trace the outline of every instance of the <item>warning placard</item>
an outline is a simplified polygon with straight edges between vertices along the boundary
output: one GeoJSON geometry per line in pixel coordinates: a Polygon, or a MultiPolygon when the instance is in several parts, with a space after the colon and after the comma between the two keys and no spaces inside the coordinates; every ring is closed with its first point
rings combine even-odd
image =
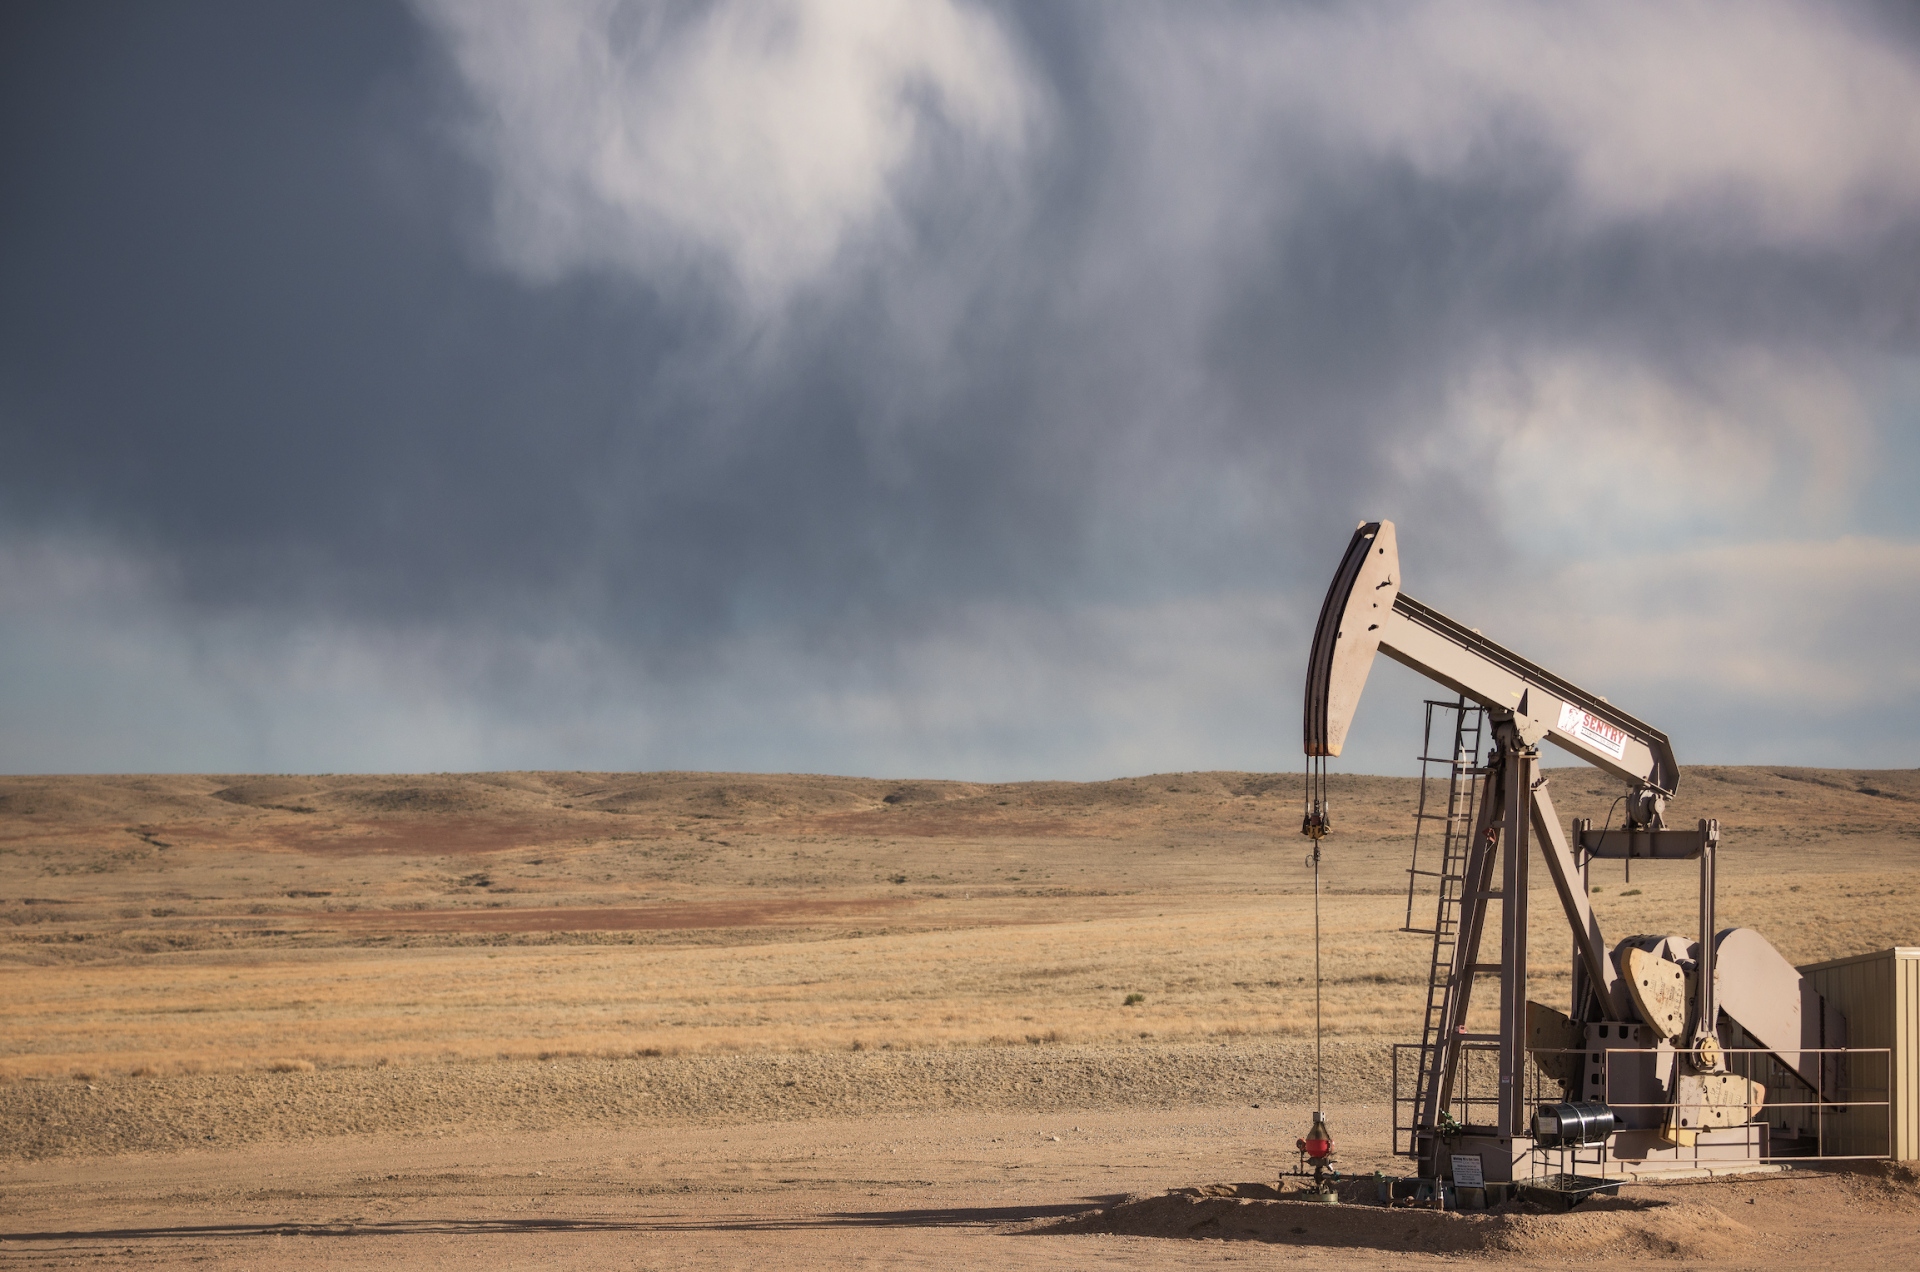
{"type": "Polygon", "coordinates": [[[1558,731],[1571,736],[1617,759],[1623,758],[1628,736],[1620,729],[1573,704],[1563,704],[1558,723],[1558,731]]]}

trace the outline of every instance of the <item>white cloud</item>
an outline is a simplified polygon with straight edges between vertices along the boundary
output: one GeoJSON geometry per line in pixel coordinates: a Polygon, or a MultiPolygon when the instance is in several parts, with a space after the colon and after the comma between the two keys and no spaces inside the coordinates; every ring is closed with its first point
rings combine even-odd
{"type": "Polygon", "coordinates": [[[1595,350],[1554,348],[1489,359],[1467,374],[1446,414],[1409,455],[1409,464],[1458,466],[1487,498],[1519,556],[1536,561],[1630,555],[1657,545],[1757,537],[1773,540],[1787,523],[1809,537],[1851,526],[1857,511],[1853,501],[1875,441],[1874,405],[1864,399],[1861,372],[1816,355],[1752,348],[1698,354],[1683,372],[1595,350]]]}
{"type": "Polygon", "coordinates": [[[1680,213],[1708,213],[1718,233],[1740,232],[1772,239],[1833,241],[1912,211],[1920,192],[1920,75],[1909,58],[1839,6],[1760,0],[1745,2],[1537,4],[1527,0],[1443,0],[1424,4],[1382,3],[1255,9],[1236,20],[1194,21],[1187,6],[1137,16],[1129,40],[1135,89],[1170,106],[1189,138],[1229,139],[1234,162],[1274,163],[1276,144],[1299,143],[1403,160],[1428,175],[1465,174],[1505,147],[1538,145],[1560,156],[1573,181],[1575,224],[1680,213]],[[1199,130],[1191,114],[1213,116],[1199,130]]]}
{"type": "Polygon", "coordinates": [[[1909,60],[1829,4],[1695,2],[1653,5],[1606,3],[1577,8],[1507,3],[1429,10],[1421,35],[1438,49],[1460,99],[1470,101],[1475,84],[1489,106],[1510,102],[1539,122],[1572,158],[1580,188],[1598,211],[1620,215],[1655,214],[1696,202],[1750,220],[1770,234],[1827,238],[1852,231],[1886,199],[1910,209],[1920,192],[1920,135],[1905,122],[1920,116],[1920,78],[1909,60]]]}
{"type": "Polygon", "coordinates": [[[1920,624],[1920,544],[1850,536],[1816,541],[1776,540],[1645,553],[1574,565],[1549,582],[1553,594],[1582,599],[1577,612],[1535,612],[1524,624],[1601,684],[1645,686],[1642,692],[1704,694],[1724,700],[1839,717],[1913,698],[1920,690],[1920,648],[1903,636],[1920,624]]]}
{"type": "Polygon", "coordinates": [[[730,0],[699,7],[671,7],[616,0],[550,0],[537,4],[418,0],[478,105],[468,139],[496,180],[496,245],[508,264],[537,280],[606,267],[654,279],[717,262],[758,307],[776,303],[829,265],[853,235],[887,231],[897,183],[935,121],[980,151],[1018,153],[1038,115],[1034,88],[1014,50],[990,17],[957,0],[730,0]]]}

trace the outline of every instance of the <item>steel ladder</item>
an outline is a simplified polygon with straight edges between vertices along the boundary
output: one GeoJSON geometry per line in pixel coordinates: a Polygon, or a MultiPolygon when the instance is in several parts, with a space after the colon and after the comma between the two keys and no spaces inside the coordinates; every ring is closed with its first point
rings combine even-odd
{"type": "Polygon", "coordinates": [[[1424,1109],[1434,1068],[1432,1058],[1443,1024],[1460,926],[1465,869],[1474,828],[1477,805],[1487,772],[1479,762],[1485,726],[1485,709],[1463,697],[1453,702],[1427,700],[1419,802],[1415,817],[1415,836],[1410,866],[1406,918],[1402,931],[1432,935],[1433,940],[1414,1109],[1424,1109]],[[1435,915],[1432,928],[1417,928],[1412,923],[1415,901],[1422,879],[1435,880],[1435,915]],[[1438,869],[1422,869],[1420,857],[1423,836],[1431,846],[1430,827],[1437,823],[1441,834],[1438,869]],[[1445,810],[1429,810],[1429,793],[1439,785],[1434,765],[1446,766],[1445,810]],[[1446,755],[1434,754],[1436,718],[1452,743],[1446,755]],[[1447,730],[1447,713],[1452,713],[1452,728],[1447,730]]]}

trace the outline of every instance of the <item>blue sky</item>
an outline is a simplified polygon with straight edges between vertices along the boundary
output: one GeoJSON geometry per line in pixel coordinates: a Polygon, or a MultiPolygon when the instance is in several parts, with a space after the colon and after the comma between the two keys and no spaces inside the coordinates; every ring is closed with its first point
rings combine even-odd
{"type": "MultiPolygon", "coordinates": [[[[427,771],[505,768],[738,769],[1007,779],[1296,766],[1308,629],[1347,535],[1363,518],[1397,522],[1408,591],[1670,732],[1682,761],[1894,767],[1920,765],[1920,516],[1920,21],[1898,4],[976,4],[953,0],[481,3],[10,5],[0,21],[0,444],[0,768],[9,771],[427,771]]],[[[1343,764],[1353,771],[1409,772],[1426,688],[1399,668],[1378,670],[1343,764]]]]}

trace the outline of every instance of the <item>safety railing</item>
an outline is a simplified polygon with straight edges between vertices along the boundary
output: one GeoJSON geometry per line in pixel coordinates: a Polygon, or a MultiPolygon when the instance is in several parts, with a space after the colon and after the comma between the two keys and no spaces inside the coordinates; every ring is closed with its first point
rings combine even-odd
{"type": "MultiPolygon", "coordinates": [[[[1742,1160],[1766,1162],[1873,1160],[1889,1158],[1895,1145],[1890,1048],[1801,1048],[1799,1056],[1814,1058],[1833,1098],[1823,1099],[1812,1085],[1770,1051],[1759,1048],[1723,1048],[1723,1071],[1761,1084],[1767,1094],[1758,1115],[1723,1129],[1768,1125],[1768,1152],[1742,1155],[1742,1160]]],[[[1443,1139],[1489,1129],[1498,1121],[1498,1043],[1462,1043],[1451,1098],[1438,1127],[1418,1126],[1417,1088],[1420,1044],[1393,1045],[1393,1152],[1412,1156],[1422,1134],[1439,1134],[1443,1139]]],[[[1600,1083],[1586,1082],[1577,1090],[1567,1090],[1537,1062],[1524,1065],[1528,1111],[1565,1100],[1600,1099],[1614,1109],[1633,1130],[1658,1130],[1673,1101],[1629,1098],[1651,1078],[1646,1067],[1673,1064],[1675,1075],[1686,1072],[1686,1052],[1641,1047],[1530,1049],[1527,1055],[1537,1061],[1557,1056],[1584,1057],[1588,1069],[1598,1057],[1600,1083]]],[[[1535,1149],[1535,1156],[1556,1155],[1540,1168],[1570,1174],[1587,1167],[1601,1172],[1644,1158],[1614,1156],[1608,1143],[1567,1148],[1535,1149]]],[[[1703,1154],[1697,1147],[1690,1158],[1711,1166],[1713,1144],[1703,1154]]]]}
{"type": "MultiPolygon", "coordinates": [[[[1448,1105],[1441,1112],[1443,1117],[1459,1128],[1479,1123],[1475,1113],[1496,1114],[1499,1102],[1498,1065],[1499,1047],[1496,1042],[1459,1043],[1460,1060],[1448,1105]]],[[[1426,1128],[1416,1125],[1422,1093],[1419,1074],[1428,1049],[1417,1043],[1392,1044],[1393,1152],[1397,1155],[1413,1155],[1415,1135],[1426,1128]]]]}

